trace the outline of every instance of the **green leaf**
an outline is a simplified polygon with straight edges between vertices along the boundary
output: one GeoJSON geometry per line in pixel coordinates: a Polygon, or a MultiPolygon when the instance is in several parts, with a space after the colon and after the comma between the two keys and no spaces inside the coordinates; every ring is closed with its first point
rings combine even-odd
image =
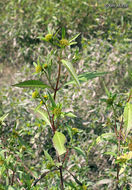
{"type": "Polygon", "coordinates": [[[66,141],[66,137],[64,136],[65,135],[60,132],[58,132],[56,131],[54,136],[52,140],[53,140],[53,143],[55,148],[59,155],[61,155],[65,153],[66,151],[66,147],[65,149],[64,145],[66,141]]]}
{"type": "Polygon", "coordinates": [[[10,187],[9,185],[8,190],[14,190],[16,189],[11,186],[10,187]]]}
{"type": "Polygon", "coordinates": [[[97,144],[105,140],[107,140],[107,141],[114,138],[115,137],[115,133],[105,133],[101,135],[102,136],[97,137],[96,142],[97,144]]]}
{"type": "Polygon", "coordinates": [[[76,35],[70,40],[69,41],[70,43],[76,39],[80,34],[80,33],[76,35]]]}
{"type": "Polygon", "coordinates": [[[45,156],[47,159],[48,161],[49,159],[49,161],[52,165],[56,165],[55,164],[52,158],[47,151],[44,150],[45,156]]]}
{"type": "Polygon", "coordinates": [[[106,155],[110,155],[115,157],[116,158],[117,157],[116,153],[112,152],[107,152],[103,153],[106,155]]]}
{"type": "Polygon", "coordinates": [[[77,76],[73,67],[71,63],[64,60],[62,60],[62,62],[67,69],[70,73],[77,85],[80,87],[80,84],[77,76]]]}
{"type": "Polygon", "coordinates": [[[86,157],[86,156],[82,149],[78,147],[73,147],[78,154],[84,156],[82,157],[86,157]]]}
{"type": "Polygon", "coordinates": [[[132,104],[129,102],[128,102],[125,107],[124,110],[124,122],[126,135],[128,135],[128,134],[132,128],[132,104]]]}
{"type": "MultiPolygon", "coordinates": [[[[88,80],[98,77],[102,76],[106,74],[108,74],[108,72],[97,72],[99,73],[95,72],[85,72],[85,73],[78,75],[79,84],[80,83],[87,82],[88,80]]],[[[75,84],[75,82],[76,81],[73,80],[69,81],[63,85],[63,86],[71,84],[75,84]]]]}
{"type": "Polygon", "coordinates": [[[3,122],[5,119],[9,114],[8,112],[7,114],[5,114],[1,117],[0,118],[0,123],[4,123],[3,122]]]}
{"type": "Polygon", "coordinates": [[[56,104],[50,92],[48,91],[50,102],[52,103],[52,107],[56,107],[56,104]]]}
{"type": "Polygon", "coordinates": [[[32,109],[39,114],[37,115],[44,120],[48,125],[51,125],[49,120],[48,115],[46,111],[40,108],[38,109],[32,109]]]}
{"type": "Polygon", "coordinates": [[[103,81],[104,88],[107,96],[110,97],[110,93],[107,88],[104,82],[103,81]]]}
{"type": "Polygon", "coordinates": [[[125,170],[127,166],[126,164],[123,164],[121,168],[120,167],[119,175],[121,175],[125,170]]]}
{"type": "Polygon", "coordinates": [[[62,39],[66,38],[65,37],[65,29],[66,28],[62,27],[62,39]]]}
{"type": "Polygon", "coordinates": [[[69,113],[65,113],[65,116],[73,118],[76,117],[78,117],[71,112],[67,112],[69,113]]]}
{"type": "Polygon", "coordinates": [[[49,88],[51,87],[45,84],[41,81],[37,80],[26,80],[28,81],[24,81],[13,85],[12,86],[24,88],[49,88]]]}

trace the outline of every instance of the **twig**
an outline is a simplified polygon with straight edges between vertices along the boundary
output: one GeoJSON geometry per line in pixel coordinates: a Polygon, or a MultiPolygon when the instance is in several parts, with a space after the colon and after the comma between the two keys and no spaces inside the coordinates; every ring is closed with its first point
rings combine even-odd
{"type": "Polygon", "coordinates": [[[76,176],[73,175],[70,171],[66,169],[66,170],[74,179],[78,185],[82,186],[83,184],[78,180],[76,176]]]}
{"type": "Polygon", "coordinates": [[[31,187],[36,186],[37,183],[50,172],[52,172],[56,170],[57,170],[59,169],[54,169],[49,171],[48,171],[42,174],[39,178],[34,181],[31,187]]]}

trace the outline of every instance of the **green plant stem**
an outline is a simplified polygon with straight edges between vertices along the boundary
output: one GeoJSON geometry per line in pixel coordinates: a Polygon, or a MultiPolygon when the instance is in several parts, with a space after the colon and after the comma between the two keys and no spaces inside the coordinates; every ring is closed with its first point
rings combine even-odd
{"type": "Polygon", "coordinates": [[[45,70],[44,72],[47,78],[52,89],[55,90],[49,78],[47,73],[46,72],[45,70]]]}
{"type": "Polygon", "coordinates": [[[66,169],[66,170],[75,180],[78,185],[82,186],[83,184],[78,180],[76,176],[73,175],[70,171],[66,169]]]}
{"type": "MultiPolygon", "coordinates": [[[[58,75],[56,85],[54,92],[54,101],[56,98],[56,96],[58,89],[59,91],[58,87],[60,78],[61,68],[61,57],[62,51],[59,58],[59,64],[58,75]]],[[[61,190],[64,190],[63,176],[62,171],[62,166],[59,167],[60,174],[61,186],[61,190]]],[[[53,126],[55,129],[56,130],[54,122],[54,113],[52,117],[53,126]]],[[[59,155],[58,158],[59,164],[61,161],[59,155]]]]}
{"type": "MultiPolygon", "coordinates": [[[[112,106],[114,114],[115,124],[115,131],[118,144],[117,145],[118,154],[119,156],[120,148],[120,134],[118,137],[117,125],[116,124],[116,120],[117,116],[116,115],[116,111],[113,105],[112,106]]],[[[119,180],[119,174],[120,168],[119,164],[115,165],[117,166],[117,170],[116,181],[116,188],[118,188],[119,180]]]]}
{"type": "Polygon", "coordinates": [[[53,131],[54,134],[55,132],[55,127],[52,123],[52,120],[51,120],[49,111],[47,106],[45,102],[44,103],[45,107],[48,114],[49,119],[51,124],[51,127],[53,131]]]}

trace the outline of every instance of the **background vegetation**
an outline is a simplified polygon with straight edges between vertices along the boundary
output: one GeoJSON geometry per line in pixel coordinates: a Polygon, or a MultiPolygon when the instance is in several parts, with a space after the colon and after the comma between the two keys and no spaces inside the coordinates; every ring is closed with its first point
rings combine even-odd
{"type": "MultiPolygon", "coordinates": [[[[127,94],[132,85],[132,10],[132,0],[116,1],[116,5],[125,5],[125,7],[117,8],[111,8],[106,4],[111,4],[115,2],[90,0],[44,0],[0,0],[0,11],[1,15],[0,20],[0,84],[0,116],[6,113],[9,113],[4,125],[1,125],[0,132],[1,153],[0,154],[0,189],[30,189],[34,178],[37,178],[47,167],[44,152],[45,149],[52,149],[48,152],[54,155],[54,150],[49,145],[48,138],[52,134],[44,127],[44,123],[36,117],[30,112],[30,108],[35,105],[31,97],[32,91],[14,88],[11,85],[25,79],[33,79],[36,77],[32,73],[34,69],[33,62],[37,62],[38,56],[43,63],[45,61],[45,57],[50,50],[46,43],[40,40],[39,36],[45,36],[49,28],[53,29],[55,32],[63,27],[66,29],[66,37],[68,38],[79,33],[81,34],[77,39],[77,45],[70,46],[69,55],[75,54],[72,62],[76,69],[78,74],[82,73],[86,71],[93,72],[109,72],[108,74],[88,81],[82,84],[80,92],[75,86],[69,86],[62,90],[58,97],[58,101],[63,101],[63,109],[72,111],[78,117],[74,118],[67,118],[66,124],[79,130],[74,135],[74,145],[79,147],[86,153],[86,158],[73,151],[69,156],[69,168],[88,189],[116,189],[115,179],[114,181],[115,169],[113,164],[113,158],[109,155],[104,155],[110,145],[106,141],[98,145],[94,145],[94,140],[102,134],[111,132],[111,127],[114,122],[112,115],[113,111],[108,109],[107,104],[100,99],[106,98],[105,88],[103,84],[105,84],[109,91],[118,95],[117,101],[123,104],[127,99],[127,94]],[[18,178],[12,186],[12,172],[17,173],[18,178]]],[[[58,189],[59,182],[53,181],[54,175],[50,173],[38,183],[34,189],[58,189]]],[[[123,190],[132,189],[131,164],[127,171],[127,179],[122,175],[121,187],[123,190]]],[[[75,183],[73,178],[70,178],[70,183],[71,189],[81,189],[75,183]]],[[[64,178],[69,180],[69,175],[65,172],[64,178]]]]}

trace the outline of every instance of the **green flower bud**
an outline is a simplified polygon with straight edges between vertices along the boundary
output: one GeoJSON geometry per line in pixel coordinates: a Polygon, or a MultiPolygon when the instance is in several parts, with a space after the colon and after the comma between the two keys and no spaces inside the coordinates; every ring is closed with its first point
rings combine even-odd
{"type": "Polygon", "coordinates": [[[44,69],[45,69],[49,66],[47,64],[44,64],[44,69]]]}

